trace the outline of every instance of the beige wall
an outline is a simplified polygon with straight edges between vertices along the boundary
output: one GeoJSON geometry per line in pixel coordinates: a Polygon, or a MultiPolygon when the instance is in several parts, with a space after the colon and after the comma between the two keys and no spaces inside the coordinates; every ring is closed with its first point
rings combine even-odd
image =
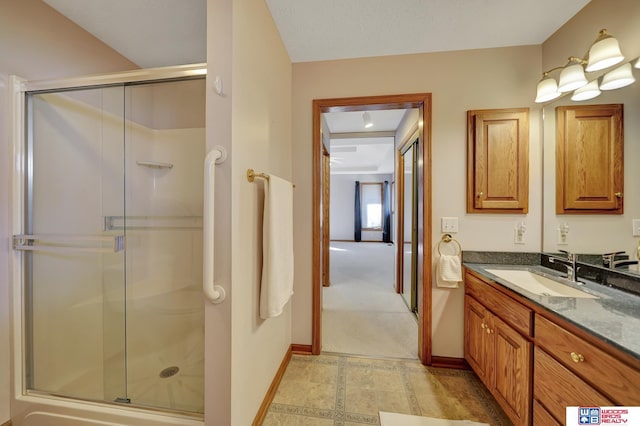
{"type": "Polygon", "coordinates": [[[11,147],[7,132],[9,107],[7,96],[8,92],[6,75],[14,74],[27,79],[46,79],[113,71],[134,69],[138,67],[43,3],[39,0],[0,0],[0,86],[0,162],[0,242],[0,325],[0,424],[9,419],[10,386],[9,349],[9,282],[10,212],[11,206],[10,197],[11,147]]]}
{"type": "Polygon", "coordinates": [[[628,59],[634,58],[640,55],[640,28],[638,28],[638,18],[640,14],[640,3],[636,0],[617,0],[613,2],[606,0],[592,0],[583,9],[551,36],[542,45],[542,66],[544,70],[564,65],[569,56],[581,57],[586,53],[602,28],[607,29],[609,33],[617,38],[620,44],[622,52],[628,59]]]}
{"type": "Polygon", "coordinates": [[[236,0],[234,4],[233,35],[234,51],[232,139],[233,144],[232,179],[232,273],[234,293],[232,307],[232,425],[250,424],[272,381],[281,362],[291,343],[291,302],[280,316],[262,321],[258,316],[262,257],[262,203],[264,196],[263,182],[248,183],[245,171],[250,168],[291,180],[291,63],[265,2],[252,0],[236,0]]]}
{"type": "Polygon", "coordinates": [[[207,424],[247,425],[251,423],[291,342],[291,311],[289,303],[281,316],[263,321],[258,316],[262,244],[261,234],[263,182],[249,183],[246,179],[247,167],[291,180],[291,64],[265,3],[246,0],[208,0],[208,45],[207,138],[208,146],[222,145],[229,151],[230,157],[217,172],[216,217],[216,275],[228,289],[228,300],[217,306],[207,306],[207,344],[206,376],[214,379],[206,382],[207,424]],[[220,76],[224,88],[222,97],[215,94],[212,84],[215,76],[220,76]]]}
{"type": "Polygon", "coordinates": [[[7,74],[14,74],[29,80],[49,79],[135,69],[140,68],[94,37],[40,0],[0,0],[0,72],[7,74]]]}
{"type": "MultiPolygon", "coordinates": [[[[433,247],[440,238],[440,216],[459,216],[459,233],[455,236],[465,250],[539,251],[541,243],[541,164],[539,108],[533,102],[535,87],[540,75],[541,46],[519,47],[357,59],[293,64],[293,175],[296,183],[295,220],[296,283],[293,310],[293,342],[303,344],[311,344],[311,336],[312,184],[311,144],[312,130],[312,99],[324,98],[427,92],[433,93],[432,153],[433,199],[433,247]],[[530,180],[529,213],[525,215],[466,215],[466,111],[471,109],[504,108],[509,107],[531,107],[530,140],[530,180]],[[527,223],[526,245],[514,245],[513,240],[514,226],[523,219],[527,223]]],[[[463,289],[449,290],[434,289],[433,336],[433,355],[462,357],[462,313],[463,289]]]]}

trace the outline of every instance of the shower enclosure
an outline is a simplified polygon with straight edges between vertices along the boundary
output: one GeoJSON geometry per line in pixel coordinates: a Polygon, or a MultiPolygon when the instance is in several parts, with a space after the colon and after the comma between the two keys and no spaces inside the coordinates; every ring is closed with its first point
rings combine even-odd
{"type": "Polygon", "coordinates": [[[92,84],[24,91],[25,119],[22,171],[21,233],[14,236],[14,248],[20,253],[23,296],[23,390],[24,394],[62,397],[198,415],[204,411],[204,304],[202,294],[203,248],[203,163],[205,155],[205,83],[203,71],[177,74],[180,78],[106,83],[91,79],[92,84]]]}

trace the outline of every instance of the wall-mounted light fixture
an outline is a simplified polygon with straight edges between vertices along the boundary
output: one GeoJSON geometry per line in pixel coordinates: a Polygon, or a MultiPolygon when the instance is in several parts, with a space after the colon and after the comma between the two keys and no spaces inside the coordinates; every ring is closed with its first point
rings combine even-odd
{"type": "MultiPolygon", "coordinates": [[[[610,90],[620,88],[632,84],[635,80],[630,62],[608,72],[599,78],[588,79],[585,73],[599,71],[613,66],[624,60],[617,40],[603,29],[595,40],[584,58],[580,58],[572,56],[568,58],[568,63],[561,67],[556,67],[544,72],[542,78],[538,83],[535,102],[541,103],[553,100],[565,93],[574,91],[571,99],[575,101],[581,101],[593,98],[601,94],[601,90],[610,90]],[[550,74],[561,69],[557,83],[550,74]]],[[[635,63],[634,68],[640,68],[640,59],[635,63]]]]}
{"type": "Polygon", "coordinates": [[[371,128],[373,125],[373,123],[369,112],[367,111],[366,110],[363,114],[363,120],[365,129],[366,128],[371,128]]]}

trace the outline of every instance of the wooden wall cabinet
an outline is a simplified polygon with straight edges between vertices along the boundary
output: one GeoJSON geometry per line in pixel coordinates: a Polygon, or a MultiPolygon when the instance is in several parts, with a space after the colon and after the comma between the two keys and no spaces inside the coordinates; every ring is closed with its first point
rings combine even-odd
{"type": "Polygon", "coordinates": [[[608,104],[606,105],[576,105],[556,107],[556,214],[623,214],[623,104],[608,104]]]}
{"type": "MultiPolygon", "coordinates": [[[[515,425],[529,425],[531,420],[531,383],[532,343],[515,328],[521,328],[517,323],[512,326],[505,321],[513,317],[514,312],[510,311],[514,302],[490,287],[467,278],[467,287],[469,291],[465,294],[465,337],[464,346],[465,358],[476,373],[515,425]],[[507,313],[502,320],[497,313],[492,311],[485,305],[490,305],[494,309],[498,306],[506,306],[507,313]],[[485,287],[482,291],[478,285],[485,287]]],[[[516,317],[531,317],[531,311],[519,305],[515,313],[516,317]]]]}
{"type": "Polygon", "coordinates": [[[528,213],[529,161],[529,108],[524,108],[511,109],[473,110],[467,112],[467,213],[528,213]]]}

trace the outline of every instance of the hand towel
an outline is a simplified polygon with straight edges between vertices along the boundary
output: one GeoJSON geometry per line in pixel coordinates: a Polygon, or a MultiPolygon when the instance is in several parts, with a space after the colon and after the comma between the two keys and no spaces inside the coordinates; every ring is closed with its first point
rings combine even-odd
{"type": "Polygon", "coordinates": [[[436,286],[444,288],[457,288],[462,280],[462,274],[461,261],[459,255],[441,255],[438,260],[436,266],[436,286]]]}
{"type": "Polygon", "coordinates": [[[293,185],[289,182],[271,174],[265,185],[263,228],[263,261],[260,300],[260,316],[264,319],[275,317],[281,314],[284,307],[293,293],[293,277],[294,273],[293,252],[293,185]]]}

